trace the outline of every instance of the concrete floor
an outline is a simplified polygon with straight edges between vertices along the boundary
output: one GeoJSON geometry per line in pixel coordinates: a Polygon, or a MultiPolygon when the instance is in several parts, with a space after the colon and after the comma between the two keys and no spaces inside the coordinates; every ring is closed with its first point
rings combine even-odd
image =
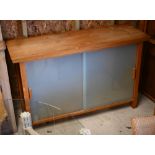
{"type": "MultiPolygon", "coordinates": [[[[46,125],[35,128],[35,129],[39,134],[44,135],[78,135],[81,128],[86,128],[90,130],[92,135],[128,135],[132,134],[131,125],[131,119],[134,117],[145,116],[149,116],[153,115],[155,106],[155,103],[154,103],[150,100],[144,96],[141,96],[140,99],[139,105],[138,107],[134,109],[129,106],[126,106],[108,110],[89,115],[74,118],[67,120],[63,120],[65,121],[51,123],[46,125]]],[[[20,125],[19,123],[19,128],[17,133],[15,134],[22,134],[20,125]]]]}

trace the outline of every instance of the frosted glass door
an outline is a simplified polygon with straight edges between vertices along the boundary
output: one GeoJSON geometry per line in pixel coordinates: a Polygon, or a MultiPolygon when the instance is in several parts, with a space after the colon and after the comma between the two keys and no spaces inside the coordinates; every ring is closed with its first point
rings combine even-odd
{"type": "Polygon", "coordinates": [[[87,52],[82,54],[78,54],[57,58],[35,61],[27,63],[26,64],[28,83],[29,86],[32,90],[32,97],[30,103],[33,121],[36,121],[41,119],[50,117],[81,110],[84,109],[94,108],[98,106],[101,106],[115,102],[131,100],[133,95],[133,90],[134,82],[132,78],[133,68],[135,67],[136,57],[136,45],[129,45],[131,46],[116,47],[93,52],[87,52]]]}
{"type": "Polygon", "coordinates": [[[84,107],[87,108],[91,108],[108,104],[110,104],[113,102],[124,101],[129,100],[132,98],[133,94],[133,88],[134,82],[132,78],[132,73],[134,66],[135,68],[136,54],[136,47],[135,45],[132,45],[128,46],[105,49],[100,51],[88,53],[85,53],[83,57],[84,73],[84,94],[83,98],[84,102],[84,107]]]}
{"type": "Polygon", "coordinates": [[[83,85],[82,79],[83,81],[82,60],[82,54],[78,54],[76,55],[68,56],[57,58],[42,60],[30,62],[26,64],[28,83],[29,86],[32,90],[31,108],[33,120],[34,121],[44,118],[75,111],[81,110],[83,107],[83,88],[82,83],[83,85]],[[47,104],[51,105],[53,106],[47,106],[49,105],[47,104]]]}

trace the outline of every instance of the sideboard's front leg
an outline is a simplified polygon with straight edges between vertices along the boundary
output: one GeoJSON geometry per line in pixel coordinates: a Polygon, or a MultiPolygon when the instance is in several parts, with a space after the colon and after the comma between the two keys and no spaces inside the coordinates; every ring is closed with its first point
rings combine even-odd
{"type": "Polygon", "coordinates": [[[137,107],[138,103],[139,88],[140,74],[141,67],[142,57],[142,49],[143,45],[144,44],[140,43],[138,44],[137,45],[137,51],[136,60],[136,64],[135,69],[136,67],[136,73],[134,83],[133,98],[133,102],[131,104],[132,108],[133,108],[137,107]]]}

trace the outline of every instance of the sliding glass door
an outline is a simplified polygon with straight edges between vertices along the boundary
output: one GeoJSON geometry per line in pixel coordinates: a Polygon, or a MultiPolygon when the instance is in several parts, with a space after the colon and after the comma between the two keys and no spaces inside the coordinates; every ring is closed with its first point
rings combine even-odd
{"type": "Polygon", "coordinates": [[[32,114],[33,122],[41,119],[77,111],[84,109],[94,108],[98,106],[103,106],[114,102],[127,101],[132,99],[133,93],[134,80],[132,79],[133,69],[135,67],[136,55],[136,45],[131,45],[129,46],[118,47],[116,48],[111,48],[93,52],[85,52],[85,53],[62,57],[35,61],[26,63],[26,67],[29,87],[32,89],[32,97],[30,102],[32,114]]]}
{"type": "Polygon", "coordinates": [[[82,86],[83,82],[82,59],[82,54],[76,54],[78,55],[74,55],[57,58],[42,60],[30,62],[26,64],[28,80],[28,84],[32,91],[31,107],[33,121],[36,121],[40,119],[54,116],[62,114],[81,110],[83,107],[83,95],[82,86]]]}
{"type": "Polygon", "coordinates": [[[132,99],[133,93],[134,80],[132,79],[133,69],[135,67],[136,57],[136,46],[133,45],[131,46],[132,45],[128,46],[113,48],[106,49],[95,52],[87,53],[84,54],[84,70],[85,74],[84,81],[85,93],[84,102],[85,108],[92,108],[98,106],[100,106],[113,103],[114,102],[127,101],[132,99]]]}

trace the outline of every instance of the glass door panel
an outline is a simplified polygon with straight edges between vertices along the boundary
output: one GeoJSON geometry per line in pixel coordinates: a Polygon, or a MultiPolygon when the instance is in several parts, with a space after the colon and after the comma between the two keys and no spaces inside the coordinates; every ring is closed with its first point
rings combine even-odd
{"type": "Polygon", "coordinates": [[[83,85],[82,79],[83,81],[82,60],[82,54],[78,54],[76,55],[68,56],[57,58],[48,59],[30,62],[26,64],[28,83],[29,87],[32,89],[31,108],[32,113],[32,117],[34,121],[39,120],[43,118],[45,118],[80,110],[83,108],[83,93],[82,88],[83,90],[82,83],[83,85]]]}
{"type": "Polygon", "coordinates": [[[84,87],[83,85],[85,92],[83,97],[84,99],[84,107],[87,108],[91,108],[108,104],[115,102],[130,100],[132,98],[133,94],[133,90],[134,82],[132,78],[132,73],[134,66],[135,68],[136,54],[136,46],[134,45],[129,45],[131,46],[126,46],[114,48],[110,48],[98,51],[97,52],[85,53],[83,57],[84,71],[84,87]]]}

